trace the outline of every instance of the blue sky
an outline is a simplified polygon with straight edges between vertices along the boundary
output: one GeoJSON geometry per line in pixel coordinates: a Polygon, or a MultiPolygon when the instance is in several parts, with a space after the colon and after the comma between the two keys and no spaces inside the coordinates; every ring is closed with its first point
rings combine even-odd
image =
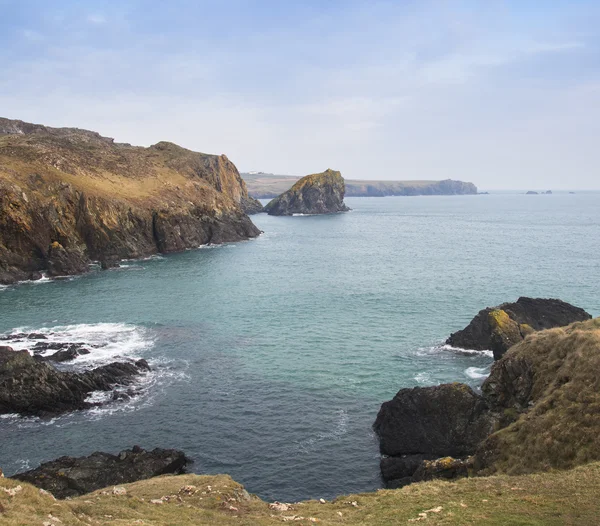
{"type": "Polygon", "coordinates": [[[334,1],[130,1],[0,1],[0,115],[55,126],[73,126],[92,129],[121,141],[145,146],[166,139],[198,151],[227,154],[241,169],[303,175],[328,168],[340,169],[346,178],[385,179],[459,179],[473,181],[483,189],[600,189],[600,2],[582,1],[334,1]]]}

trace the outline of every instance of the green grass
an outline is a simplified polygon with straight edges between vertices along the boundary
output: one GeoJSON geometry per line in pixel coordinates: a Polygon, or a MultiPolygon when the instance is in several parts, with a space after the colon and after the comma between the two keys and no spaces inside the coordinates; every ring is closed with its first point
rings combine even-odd
{"type": "Polygon", "coordinates": [[[45,522],[56,525],[132,525],[137,524],[187,526],[203,524],[218,525],[273,525],[288,522],[293,524],[364,525],[420,524],[429,525],[595,525],[600,512],[600,464],[590,464],[570,471],[513,477],[501,476],[464,479],[454,482],[436,481],[416,484],[397,490],[382,490],[377,492],[341,497],[331,502],[310,501],[293,504],[286,510],[273,509],[264,501],[247,495],[241,486],[227,476],[202,476],[190,475],[161,477],[123,486],[127,494],[119,495],[110,488],[68,501],[57,501],[32,486],[7,479],[0,479],[0,524],[8,526],[41,525],[45,522]],[[3,491],[19,485],[23,488],[12,496],[3,491]]]}

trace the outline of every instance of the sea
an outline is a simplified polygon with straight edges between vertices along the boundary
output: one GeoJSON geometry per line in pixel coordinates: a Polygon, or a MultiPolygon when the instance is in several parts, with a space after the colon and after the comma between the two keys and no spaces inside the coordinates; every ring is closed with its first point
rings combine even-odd
{"type": "MultiPolygon", "coordinates": [[[[63,455],[82,456],[97,450],[116,453],[134,445],[181,449],[194,461],[189,470],[199,474],[227,473],[261,498],[288,502],[381,489],[378,442],[371,428],[381,404],[402,388],[458,381],[478,389],[492,366],[491,352],[462,352],[443,344],[450,333],[464,327],[480,309],[524,296],[561,298],[600,316],[600,193],[537,195],[494,193],[487,195],[366,198],[347,198],[351,212],[325,216],[273,217],[263,214],[251,218],[264,233],[257,239],[218,246],[205,246],[182,253],[121,262],[121,268],[105,271],[95,268],[88,274],[71,279],[28,282],[0,289],[0,334],[16,349],[32,346],[14,335],[25,332],[43,333],[49,342],[82,342],[91,352],[60,368],[82,370],[117,360],[145,358],[154,370],[139,378],[133,398],[49,419],[0,416],[0,465],[7,476],[63,455]]],[[[93,393],[91,399],[102,400],[103,394],[93,393]]]]}

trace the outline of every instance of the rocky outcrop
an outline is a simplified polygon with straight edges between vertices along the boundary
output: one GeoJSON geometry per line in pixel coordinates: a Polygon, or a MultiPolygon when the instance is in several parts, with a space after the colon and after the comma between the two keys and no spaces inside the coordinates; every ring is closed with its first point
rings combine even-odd
{"type": "Polygon", "coordinates": [[[256,199],[252,197],[248,196],[249,197],[242,197],[241,204],[242,208],[246,214],[250,215],[264,212],[264,208],[262,204],[256,199]]]}
{"type": "Polygon", "coordinates": [[[53,461],[44,463],[36,469],[14,475],[12,478],[31,484],[49,492],[59,499],[74,497],[112,486],[129,483],[167,474],[181,474],[185,472],[185,466],[189,461],[183,452],[171,449],[161,449],[157,448],[151,451],[147,451],[135,445],[131,450],[125,450],[116,455],[100,452],[96,452],[86,457],[71,457],[65,456],[53,461]]]}
{"type": "Polygon", "coordinates": [[[232,162],[225,156],[209,155],[190,151],[168,142],[161,142],[146,148],[117,143],[94,132],[70,128],[53,128],[0,118],[0,283],[6,284],[21,280],[40,278],[42,270],[52,276],[77,274],[86,270],[91,261],[101,261],[105,268],[111,268],[119,259],[144,257],[158,252],[167,253],[203,245],[248,239],[260,233],[243,210],[244,206],[257,205],[249,200],[245,184],[232,162]]]}
{"type": "MultiPolygon", "coordinates": [[[[113,363],[80,373],[60,371],[44,361],[36,360],[26,350],[16,351],[9,347],[0,347],[0,414],[17,413],[23,415],[47,417],[70,411],[89,408],[99,404],[86,401],[92,391],[113,391],[116,386],[127,386],[140,374],[150,370],[145,359],[135,362],[113,363]]],[[[115,399],[119,393],[114,392],[115,399]]]]}
{"type": "Polygon", "coordinates": [[[483,384],[480,396],[463,384],[450,384],[427,388],[402,389],[391,402],[383,404],[374,426],[380,440],[382,478],[392,487],[430,478],[454,478],[468,474],[488,474],[500,471],[515,474],[552,469],[566,469],[588,462],[600,460],[600,416],[596,408],[600,406],[600,383],[597,372],[600,367],[600,318],[536,332],[516,345],[493,365],[490,375],[483,384]]]}
{"type": "Polygon", "coordinates": [[[329,169],[324,172],[306,176],[293,185],[291,189],[269,202],[263,209],[270,215],[282,216],[297,214],[329,214],[347,211],[350,209],[343,202],[345,191],[345,184],[340,172],[329,169]]]}
{"type": "Polygon", "coordinates": [[[395,487],[415,480],[411,479],[424,461],[450,456],[460,458],[472,455],[481,441],[492,432],[496,419],[490,412],[486,401],[465,384],[455,383],[423,388],[401,389],[392,400],[382,405],[373,427],[380,440],[380,452],[385,456],[380,464],[384,481],[395,487]]]}
{"type": "Polygon", "coordinates": [[[591,319],[591,315],[579,308],[557,299],[538,299],[522,297],[514,303],[505,303],[495,307],[489,307],[479,312],[466,328],[451,335],[445,343],[454,347],[475,350],[492,350],[497,361],[509,348],[523,340],[526,336],[534,332],[555,327],[565,326],[577,321],[583,321],[591,319]]]}

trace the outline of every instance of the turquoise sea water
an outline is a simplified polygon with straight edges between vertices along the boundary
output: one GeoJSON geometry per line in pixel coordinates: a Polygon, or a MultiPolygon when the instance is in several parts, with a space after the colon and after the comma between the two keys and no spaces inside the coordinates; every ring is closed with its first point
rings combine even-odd
{"type": "Polygon", "coordinates": [[[25,284],[0,290],[0,333],[19,332],[24,326],[58,341],[81,341],[98,346],[73,366],[80,369],[124,357],[146,357],[156,371],[140,382],[141,395],[131,401],[44,421],[7,416],[0,419],[0,466],[8,474],[63,455],[81,455],[100,450],[116,452],[130,446],[181,448],[196,461],[191,470],[200,473],[227,473],[263,498],[285,500],[326,497],[380,488],[378,444],[370,428],[381,404],[403,387],[461,380],[479,386],[492,360],[486,353],[458,354],[441,346],[449,333],[463,327],[483,307],[517,299],[521,295],[562,298],[600,316],[600,193],[533,196],[506,194],[478,196],[346,199],[353,212],[331,216],[273,217],[258,215],[252,218],[265,233],[256,240],[139,261],[128,261],[123,268],[106,272],[96,271],[73,280],[25,284]]]}

